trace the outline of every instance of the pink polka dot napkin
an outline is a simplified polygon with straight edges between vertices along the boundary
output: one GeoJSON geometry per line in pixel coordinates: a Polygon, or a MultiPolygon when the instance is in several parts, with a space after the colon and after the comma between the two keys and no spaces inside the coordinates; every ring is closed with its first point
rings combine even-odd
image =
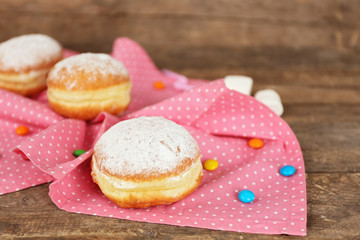
{"type": "Polygon", "coordinates": [[[72,212],[156,223],[254,233],[306,235],[306,188],[304,162],[299,144],[295,136],[287,124],[266,107],[253,98],[226,88],[222,79],[206,84],[200,81],[187,81],[184,77],[168,71],[160,73],[142,48],[129,39],[121,38],[115,41],[112,55],[122,61],[127,68],[134,83],[132,92],[133,100],[126,115],[118,117],[103,113],[91,122],[63,118],[53,113],[44,101],[26,99],[17,95],[0,90],[0,107],[5,110],[0,116],[1,135],[0,146],[0,175],[2,183],[0,192],[5,193],[54,180],[50,187],[50,197],[59,208],[72,212]],[[204,178],[199,188],[188,197],[174,204],[143,209],[122,209],[107,199],[92,180],[90,173],[90,160],[93,145],[102,133],[119,121],[140,116],[156,116],[166,117],[185,127],[196,138],[202,153],[202,161],[212,158],[217,159],[220,164],[218,168],[211,172],[204,170],[204,178]],[[236,195],[243,189],[248,189],[254,192],[256,197],[252,203],[241,203],[236,195]],[[19,124],[29,126],[32,134],[26,137],[15,136],[14,130],[19,124]],[[265,143],[263,148],[256,150],[249,147],[247,143],[252,136],[263,139],[265,143]],[[293,165],[296,169],[296,175],[289,177],[280,176],[279,169],[285,165],[293,165]],[[152,85],[154,81],[163,81],[167,86],[166,90],[161,91],[154,89],[152,85]],[[76,159],[71,153],[78,147],[88,151],[76,159]],[[24,161],[21,156],[30,159],[24,161]],[[15,148],[15,153],[9,150],[15,148]]]}
{"type": "MultiPolygon", "coordinates": [[[[88,124],[77,120],[65,119],[52,111],[48,104],[45,91],[31,98],[26,98],[16,94],[0,89],[0,195],[19,190],[51,181],[55,178],[61,177],[64,171],[56,172],[56,166],[74,159],[71,152],[75,149],[80,148],[90,149],[94,137],[100,134],[97,128],[102,123],[94,123],[88,124]],[[30,134],[22,137],[15,134],[16,127],[25,125],[30,128],[30,134]],[[53,156],[59,152],[60,144],[63,140],[67,141],[66,146],[72,147],[65,155],[53,156]],[[32,149],[31,143],[41,141],[45,143],[50,140],[55,141],[54,145],[48,145],[46,151],[43,143],[39,145],[39,149],[32,149]],[[74,129],[57,131],[59,127],[73,122],[74,129]],[[25,149],[34,151],[24,156],[25,149]],[[30,158],[32,161],[27,161],[22,158],[30,158]],[[82,144],[84,138],[86,143],[82,144]],[[36,135],[41,132],[41,136],[36,135]]],[[[132,101],[127,112],[134,111],[180,93],[188,88],[205,83],[200,80],[188,80],[183,76],[167,71],[163,73],[158,70],[143,48],[133,41],[127,38],[117,38],[114,44],[112,52],[113,57],[123,62],[128,70],[133,83],[132,94],[132,101]],[[152,86],[155,81],[162,81],[165,85],[165,89],[159,91],[152,86]]],[[[64,57],[69,57],[78,53],[70,50],[64,50],[64,57]]],[[[79,161],[91,155],[91,151],[77,160],[79,161]]],[[[75,163],[67,163],[72,167],[75,163]]]]}

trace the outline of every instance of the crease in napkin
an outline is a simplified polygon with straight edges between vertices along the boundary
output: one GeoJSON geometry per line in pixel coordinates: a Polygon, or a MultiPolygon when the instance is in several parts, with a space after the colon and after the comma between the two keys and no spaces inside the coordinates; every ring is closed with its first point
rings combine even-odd
{"type": "Polygon", "coordinates": [[[143,49],[137,44],[128,38],[120,38],[115,41],[112,55],[123,62],[128,69],[134,84],[132,95],[133,100],[127,113],[119,118],[102,112],[95,120],[88,122],[72,119],[65,119],[52,112],[48,107],[46,102],[28,99],[0,90],[0,105],[6,109],[0,116],[1,137],[7,137],[7,141],[1,140],[0,175],[2,182],[0,192],[5,193],[51,181],[49,196],[58,207],[66,211],[94,215],[155,223],[254,233],[275,234],[306,235],[306,188],[304,162],[299,144],[294,134],[285,122],[264,105],[251,97],[226,88],[222,79],[205,84],[201,81],[190,80],[191,89],[186,86],[186,79],[170,72],[160,72],[143,49]],[[202,162],[213,157],[219,161],[219,167],[213,171],[204,171],[204,178],[199,188],[187,198],[173,204],[143,209],[122,209],[106,198],[91,178],[90,160],[93,146],[100,135],[117,122],[140,116],[163,116],[185,127],[196,139],[202,153],[202,162]],[[241,189],[249,189],[255,193],[256,199],[250,204],[241,203],[236,196],[241,189]],[[11,133],[18,124],[30,126],[32,135],[24,138],[11,133]],[[264,148],[256,150],[249,147],[246,142],[253,137],[263,138],[265,143],[264,148]],[[291,177],[284,177],[279,174],[280,167],[291,164],[296,168],[296,174],[291,177]],[[163,81],[167,86],[166,91],[153,90],[152,85],[153,81],[163,81]],[[86,153],[77,158],[72,157],[72,151],[77,148],[86,149],[86,153]]]}

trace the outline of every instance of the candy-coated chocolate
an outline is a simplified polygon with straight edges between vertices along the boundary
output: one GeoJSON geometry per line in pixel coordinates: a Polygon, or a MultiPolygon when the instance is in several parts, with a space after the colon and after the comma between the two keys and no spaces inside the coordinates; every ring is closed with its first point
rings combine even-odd
{"type": "Polygon", "coordinates": [[[290,165],[285,165],[287,166],[283,166],[280,170],[280,174],[283,176],[290,176],[294,175],[296,171],[295,167],[294,167],[290,165]]]}
{"type": "Polygon", "coordinates": [[[252,191],[248,190],[243,190],[239,192],[238,197],[240,201],[244,203],[248,203],[252,202],[255,198],[255,194],[252,191]]]}
{"type": "Polygon", "coordinates": [[[157,89],[161,90],[165,88],[166,87],[164,83],[160,81],[155,81],[153,84],[154,88],[157,89]]]}
{"type": "Polygon", "coordinates": [[[21,136],[26,135],[29,133],[29,128],[25,126],[20,126],[16,128],[16,134],[21,136]]]}
{"type": "Polygon", "coordinates": [[[81,155],[86,152],[86,151],[82,149],[78,149],[74,151],[73,154],[75,157],[79,157],[81,155]]]}
{"type": "Polygon", "coordinates": [[[219,164],[217,163],[219,162],[214,159],[208,159],[210,160],[206,160],[204,164],[204,168],[209,171],[211,171],[215,170],[218,166],[219,164]]]}
{"type": "Polygon", "coordinates": [[[264,146],[264,142],[260,139],[256,138],[253,138],[249,140],[248,143],[249,146],[255,149],[259,149],[263,147],[264,146]]]}

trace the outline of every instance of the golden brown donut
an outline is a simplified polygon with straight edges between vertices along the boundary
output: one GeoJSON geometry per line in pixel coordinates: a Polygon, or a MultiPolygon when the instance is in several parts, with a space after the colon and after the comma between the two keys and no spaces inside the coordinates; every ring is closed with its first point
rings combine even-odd
{"type": "Polygon", "coordinates": [[[83,53],[63,60],[56,64],[49,73],[47,80],[48,89],[47,94],[48,100],[53,110],[62,115],[67,117],[85,120],[89,120],[95,118],[100,112],[104,111],[113,114],[119,114],[125,111],[130,102],[130,97],[131,83],[128,72],[122,63],[106,54],[87,53],[83,53]]]}
{"type": "Polygon", "coordinates": [[[171,121],[161,117],[142,117],[123,121],[112,127],[102,135],[95,145],[91,166],[92,170],[91,174],[94,182],[98,184],[102,192],[112,201],[121,207],[128,208],[141,208],[172,203],[182,199],[189,195],[200,185],[203,175],[203,168],[200,160],[201,154],[198,145],[195,140],[187,130],[181,126],[171,121]]]}
{"type": "Polygon", "coordinates": [[[46,88],[46,76],[51,67],[57,62],[62,59],[62,47],[57,41],[48,36],[40,34],[29,34],[12,38],[0,44],[0,88],[2,88],[26,96],[38,93],[46,88]]]}

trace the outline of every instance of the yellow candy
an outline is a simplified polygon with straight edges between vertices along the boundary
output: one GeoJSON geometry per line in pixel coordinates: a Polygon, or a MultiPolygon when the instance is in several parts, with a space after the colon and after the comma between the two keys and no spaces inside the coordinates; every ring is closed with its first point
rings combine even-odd
{"type": "Polygon", "coordinates": [[[215,170],[218,166],[219,165],[218,161],[217,161],[213,159],[208,159],[210,160],[206,160],[204,164],[204,168],[209,171],[211,171],[215,170]]]}

